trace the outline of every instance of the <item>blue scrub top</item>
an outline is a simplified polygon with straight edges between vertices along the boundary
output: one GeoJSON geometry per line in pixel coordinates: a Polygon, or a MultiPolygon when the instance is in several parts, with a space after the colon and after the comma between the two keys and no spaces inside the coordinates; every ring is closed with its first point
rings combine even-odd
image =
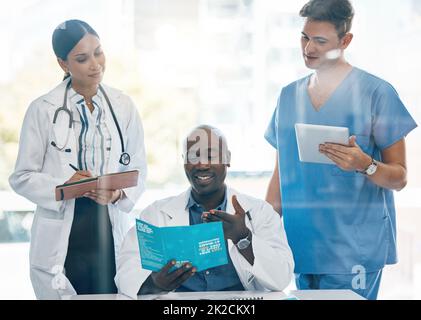
{"type": "Polygon", "coordinates": [[[355,135],[357,143],[363,151],[377,160],[382,161],[381,151],[402,139],[417,126],[392,86],[383,80],[357,68],[353,69],[319,111],[314,110],[307,89],[310,75],[283,88],[275,111],[265,134],[267,141],[278,150],[282,208],[287,236],[294,255],[296,273],[317,274],[351,274],[355,266],[361,265],[369,272],[381,269],[386,264],[397,263],[395,209],[392,191],[375,185],[361,173],[343,171],[334,165],[303,163],[299,161],[294,124],[299,123],[348,127],[351,135],[355,135]]]}

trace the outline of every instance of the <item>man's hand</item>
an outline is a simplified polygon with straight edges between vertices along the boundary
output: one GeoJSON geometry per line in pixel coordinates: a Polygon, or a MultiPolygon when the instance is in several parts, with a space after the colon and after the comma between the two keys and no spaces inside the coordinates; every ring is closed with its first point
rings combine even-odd
{"type": "Polygon", "coordinates": [[[96,190],[92,190],[84,194],[85,197],[89,198],[94,201],[101,205],[106,205],[112,203],[113,203],[118,199],[120,198],[122,190],[112,190],[98,189],[96,190]]]}
{"type": "Polygon", "coordinates": [[[232,203],[235,210],[235,214],[231,214],[221,211],[215,210],[211,210],[202,214],[202,220],[205,222],[209,222],[222,221],[223,223],[224,234],[226,239],[231,239],[235,243],[244,238],[249,234],[249,230],[245,224],[245,217],[246,215],[244,210],[239,203],[236,196],[234,194],[232,198],[232,203]]]}
{"type": "Polygon", "coordinates": [[[372,158],[368,155],[364,153],[356,142],[356,136],[351,136],[349,140],[349,146],[345,146],[337,144],[326,143],[319,146],[319,151],[330,159],[341,169],[345,171],[363,171],[371,164],[372,158]]]}
{"type": "Polygon", "coordinates": [[[173,260],[168,263],[158,272],[152,272],[150,276],[152,281],[153,285],[161,291],[171,291],[176,289],[192,276],[196,273],[196,268],[189,263],[185,263],[179,268],[174,271],[169,272],[171,268],[175,265],[176,261],[173,260]]]}

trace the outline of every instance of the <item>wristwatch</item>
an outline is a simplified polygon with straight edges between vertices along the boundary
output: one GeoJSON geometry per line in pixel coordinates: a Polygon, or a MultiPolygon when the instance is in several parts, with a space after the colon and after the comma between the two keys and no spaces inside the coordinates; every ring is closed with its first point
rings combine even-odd
{"type": "Polygon", "coordinates": [[[249,239],[251,236],[251,231],[249,230],[248,234],[245,238],[241,239],[235,244],[239,250],[243,250],[247,248],[251,243],[250,239],[249,239]]]}
{"type": "Polygon", "coordinates": [[[376,171],[378,166],[376,161],[372,158],[371,164],[363,171],[361,172],[364,174],[369,176],[373,175],[376,171]]]}

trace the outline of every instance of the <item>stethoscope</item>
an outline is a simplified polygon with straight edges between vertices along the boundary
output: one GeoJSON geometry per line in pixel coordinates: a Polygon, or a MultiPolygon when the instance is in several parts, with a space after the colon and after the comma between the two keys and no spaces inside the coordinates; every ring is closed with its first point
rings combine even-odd
{"type": "MultiPolygon", "coordinates": [[[[69,81],[66,86],[64,97],[63,106],[56,110],[53,119],[53,125],[55,125],[59,114],[62,111],[68,115],[69,119],[69,124],[65,143],[63,146],[59,146],[56,142],[52,141],[51,145],[60,151],[71,152],[71,148],[66,148],[70,135],[71,130],[73,123],[73,114],[67,107],[67,101],[68,91],[71,85],[71,81],[69,81]]],[[[126,166],[130,164],[130,155],[125,151],[123,138],[121,130],[110,101],[105,91],[101,85],[99,85],[99,88],[105,98],[110,110],[120,138],[122,152],[120,158],[118,162],[126,166]]]]}

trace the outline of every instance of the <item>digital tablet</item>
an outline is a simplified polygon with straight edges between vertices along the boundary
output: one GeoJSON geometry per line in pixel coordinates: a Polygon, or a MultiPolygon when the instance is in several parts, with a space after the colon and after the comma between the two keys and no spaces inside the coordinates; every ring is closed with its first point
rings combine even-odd
{"type": "Polygon", "coordinates": [[[299,157],[301,162],[328,164],[333,164],[335,163],[326,156],[319,152],[319,144],[332,143],[344,145],[349,145],[349,130],[345,127],[340,127],[316,125],[296,123],[295,128],[299,157]]]}

